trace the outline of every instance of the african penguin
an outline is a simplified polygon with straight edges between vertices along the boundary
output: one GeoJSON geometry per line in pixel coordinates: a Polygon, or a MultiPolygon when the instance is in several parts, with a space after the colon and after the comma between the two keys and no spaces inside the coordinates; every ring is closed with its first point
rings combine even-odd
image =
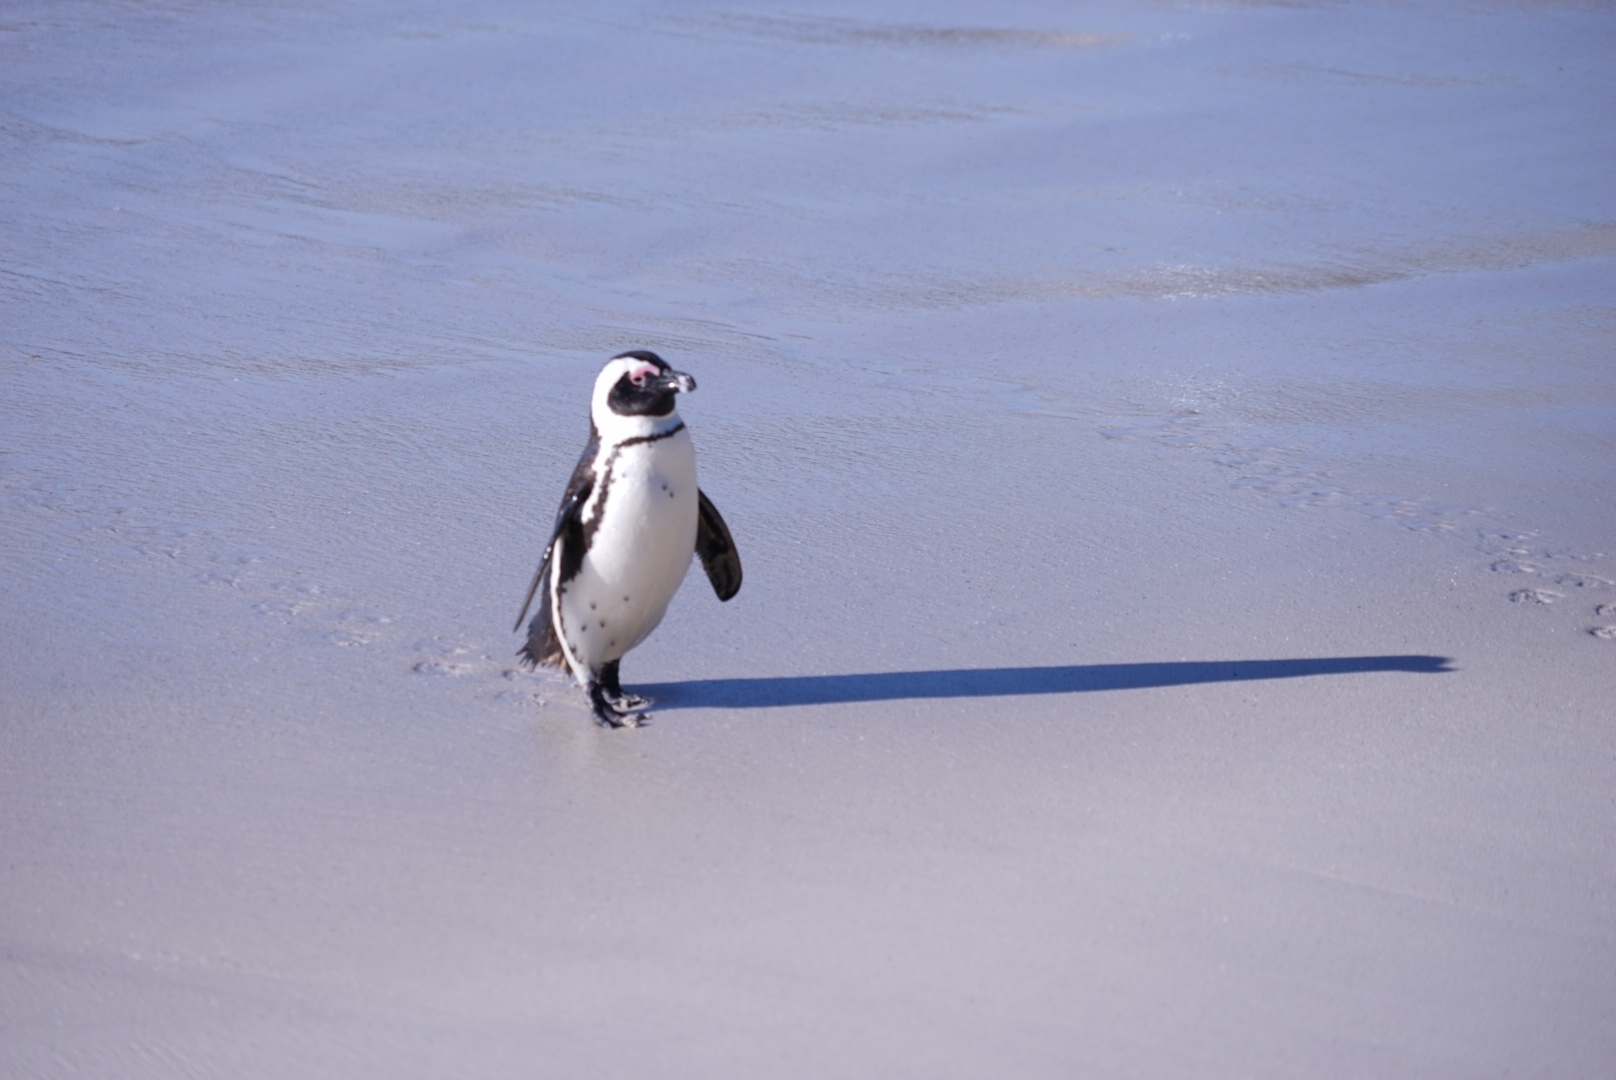
{"type": "Polygon", "coordinates": [[[694,451],[688,430],[676,410],[675,394],[697,388],[691,376],[674,370],[655,353],[636,349],[610,359],[596,379],[592,396],[590,439],[565,490],[552,532],[515,625],[518,630],[537,594],[540,602],[519,655],[529,666],[548,665],[567,670],[588,693],[596,722],[605,727],[638,726],[647,720],[647,699],[623,693],[619,675],[620,658],[655,630],[686,573],[693,554],[697,553],[720,601],[729,601],[742,586],[741,564],[726,523],[697,485],[694,451]]]}

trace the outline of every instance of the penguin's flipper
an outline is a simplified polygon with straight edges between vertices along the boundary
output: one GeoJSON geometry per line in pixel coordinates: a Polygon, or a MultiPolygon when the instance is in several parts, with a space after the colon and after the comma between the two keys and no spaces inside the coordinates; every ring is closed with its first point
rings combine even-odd
{"type": "Polygon", "coordinates": [[[742,583],[742,566],[731,535],[723,518],[708,497],[698,489],[698,525],[695,550],[720,601],[727,601],[737,595],[742,583]]]}
{"type": "Polygon", "coordinates": [[[569,523],[575,520],[580,509],[588,499],[594,488],[591,479],[580,482],[575,474],[574,484],[570,486],[562,504],[557,513],[552,533],[526,595],[521,610],[513,628],[513,632],[520,629],[532,601],[548,571],[559,539],[569,523]]]}

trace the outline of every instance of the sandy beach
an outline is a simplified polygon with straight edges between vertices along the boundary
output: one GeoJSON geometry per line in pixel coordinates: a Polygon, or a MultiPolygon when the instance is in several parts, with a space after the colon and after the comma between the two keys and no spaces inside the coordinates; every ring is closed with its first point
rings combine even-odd
{"type": "Polygon", "coordinates": [[[1616,12],[1592,3],[644,5],[21,3],[0,10],[0,1065],[5,1077],[1598,1077],[1616,1070],[1616,132],[1616,12]],[[700,382],[679,406],[747,570],[741,595],[721,605],[696,566],[658,631],[623,661],[624,684],[658,700],[645,730],[602,731],[569,680],[519,668],[511,624],[588,428],[588,388],[609,355],[649,347],[700,382]]]}

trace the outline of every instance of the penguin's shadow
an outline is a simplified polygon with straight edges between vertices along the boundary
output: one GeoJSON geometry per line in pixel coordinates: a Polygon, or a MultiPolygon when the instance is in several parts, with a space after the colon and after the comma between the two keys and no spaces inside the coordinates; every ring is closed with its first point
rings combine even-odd
{"type": "Polygon", "coordinates": [[[1450,658],[1425,655],[1374,656],[1230,661],[1197,661],[918,671],[858,674],[700,680],[639,686],[634,689],[653,697],[659,710],[702,707],[755,708],[918,699],[943,699],[1074,693],[1380,672],[1432,674],[1452,671],[1450,658]]]}

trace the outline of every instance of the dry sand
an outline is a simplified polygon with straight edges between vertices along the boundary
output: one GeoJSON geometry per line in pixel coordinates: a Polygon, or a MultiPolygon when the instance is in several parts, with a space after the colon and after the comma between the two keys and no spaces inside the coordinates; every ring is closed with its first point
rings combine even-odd
{"type": "Polygon", "coordinates": [[[0,24],[0,506],[0,1074],[18,1077],[1593,1077],[1616,1069],[1616,633],[1616,411],[1612,11],[1581,5],[874,5],[787,9],[387,5],[10,4],[0,24]],[[584,433],[589,380],[609,354],[650,346],[701,381],[681,407],[747,568],[741,596],[720,606],[697,571],[624,677],[660,700],[650,729],[604,733],[563,679],[516,670],[510,623],[584,433]]]}

